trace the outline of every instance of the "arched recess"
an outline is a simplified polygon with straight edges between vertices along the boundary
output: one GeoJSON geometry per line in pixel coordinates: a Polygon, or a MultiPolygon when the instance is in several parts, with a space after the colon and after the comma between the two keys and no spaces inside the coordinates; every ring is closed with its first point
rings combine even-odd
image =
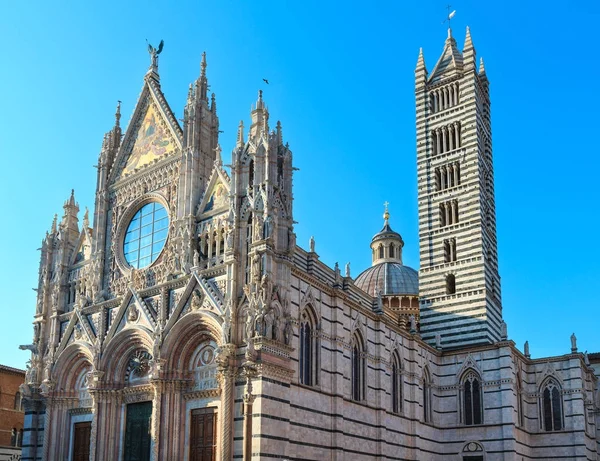
{"type": "Polygon", "coordinates": [[[360,401],[365,400],[366,390],[366,359],[366,344],[360,331],[357,329],[352,333],[351,348],[351,378],[352,396],[353,400],[360,401]]]}
{"type": "Polygon", "coordinates": [[[93,355],[86,343],[73,343],[66,347],[59,356],[53,368],[56,372],[56,375],[52,377],[55,382],[55,389],[71,393],[75,396],[77,382],[81,375],[85,372],[93,371],[93,355]]]}
{"type": "Polygon", "coordinates": [[[393,350],[391,358],[391,385],[392,407],[392,412],[397,413],[401,413],[403,409],[403,387],[402,364],[398,350],[393,350]]]}
{"type": "Polygon", "coordinates": [[[299,378],[301,383],[307,385],[311,386],[319,384],[319,355],[320,344],[318,335],[319,327],[318,319],[313,306],[309,304],[304,307],[300,316],[299,343],[300,343],[299,352],[299,378]]]}
{"type": "Polygon", "coordinates": [[[113,337],[103,352],[100,362],[100,370],[104,371],[104,379],[105,383],[115,385],[119,387],[126,384],[126,373],[129,367],[131,360],[136,352],[141,351],[145,351],[151,355],[153,348],[153,341],[150,335],[146,329],[139,328],[123,330],[113,337]]]}
{"type": "Polygon", "coordinates": [[[432,422],[432,408],[431,393],[432,382],[431,373],[426,365],[423,370],[423,381],[422,385],[423,397],[423,422],[432,422]]]}
{"type": "Polygon", "coordinates": [[[212,341],[216,344],[221,344],[222,340],[221,327],[217,320],[204,312],[195,312],[187,315],[182,319],[176,323],[167,335],[160,350],[161,358],[165,360],[165,371],[169,377],[181,379],[193,378],[193,373],[190,367],[190,364],[194,355],[197,351],[199,345],[206,341],[212,341]]]}

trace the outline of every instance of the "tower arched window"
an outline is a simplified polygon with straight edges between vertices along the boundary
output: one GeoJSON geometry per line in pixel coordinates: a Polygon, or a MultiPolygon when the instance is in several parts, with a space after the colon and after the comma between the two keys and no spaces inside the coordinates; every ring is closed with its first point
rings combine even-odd
{"type": "Polygon", "coordinates": [[[556,431],[564,429],[563,418],[562,391],[557,381],[551,378],[544,383],[541,390],[541,418],[543,431],[556,431]]]}
{"type": "Polygon", "coordinates": [[[428,369],[426,367],[423,371],[423,422],[431,422],[432,418],[431,397],[431,376],[428,369]]]}
{"type": "Polygon", "coordinates": [[[358,331],[353,335],[352,346],[351,370],[352,396],[353,400],[360,401],[365,399],[365,386],[366,382],[365,377],[365,348],[362,336],[358,331]]]}
{"type": "Polygon", "coordinates": [[[462,388],[463,386],[463,400],[464,422],[465,425],[473,425],[482,424],[483,419],[481,387],[479,375],[472,371],[467,373],[463,379],[462,388]]]}
{"type": "Polygon", "coordinates": [[[379,258],[384,258],[384,249],[383,245],[380,245],[379,248],[379,258]]]}
{"type": "Polygon", "coordinates": [[[392,410],[394,413],[398,413],[402,412],[403,402],[403,385],[401,364],[400,359],[397,353],[398,352],[394,352],[392,359],[392,387],[391,391],[392,397],[392,410]]]}
{"type": "Polygon", "coordinates": [[[299,371],[299,377],[301,383],[309,386],[318,385],[318,371],[319,367],[318,360],[318,355],[319,349],[318,338],[316,334],[317,328],[316,318],[312,309],[309,305],[303,312],[301,316],[300,332],[299,371]]]}
{"type": "Polygon", "coordinates": [[[14,409],[20,411],[22,411],[22,397],[20,392],[18,392],[15,394],[14,403],[14,409]]]}
{"type": "Polygon", "coordinates": [[[456,283],[455,276],[454,274],[450,274],[446,276],[446,294],[455,294],[456,292],[456,283]]]}
{"type": "Polygon", "coordinates": [[[390,258],[394,258],[395,256],[395,247],[393,243],[389,245],[389,256],[390,258]]]}

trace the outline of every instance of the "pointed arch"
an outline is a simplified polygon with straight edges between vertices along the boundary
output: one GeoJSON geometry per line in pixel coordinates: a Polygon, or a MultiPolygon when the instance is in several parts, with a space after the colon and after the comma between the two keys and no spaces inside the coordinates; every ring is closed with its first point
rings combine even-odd
{"type": "Polygon", "coordinates": [[[393,350],[391,358],[391,385],[392,407],[392,412],[397,413],[401,413],[403,410],[403,385],[402,364],[398,350],[393,350]]]}
{"type": "Polygon", "coordinates": [[[474,368],[469,368],[462,374],[460,389],[461,389],[462,411],[462,422],[466,425],[478,425],[483,423],[483,406],[480,374],[474,368]]]}
{"type": "Polygon", "coordinates": [[[360,330],[356,329],[353,333],[351,343],[351,373],[352,395],[352,400],[359,401],[365,400],[366,390],[366,344],[360,330]]]}
{"type": "Polygon", "coordinates": [[[422,389],[423,393],[422,397],[423,401],[423,421],[428,423],[432,422],[432,410],[431,393],[432,381],[431,374],[427,365],[423,369],[423,376],[422,389]]]}
{"type": "Polygon", "coordinates": [[[549,432],[552,431],[558,431],[564,429],[564,418],[563,407],[562,388],[558,380],[551,376],[545,379],[540,388],[540,420],[542,430],[549,432]]]}
{"type": "Polygon", "coordinates": [[[311,304],[309,304],[304,307],[300,316],[299,343],[300,341],[299,360],[299,377],[302,384],[311,386],[319,384],[319,354],[320,344],[318,335],[319,325],[317,316],[311,304]]]}

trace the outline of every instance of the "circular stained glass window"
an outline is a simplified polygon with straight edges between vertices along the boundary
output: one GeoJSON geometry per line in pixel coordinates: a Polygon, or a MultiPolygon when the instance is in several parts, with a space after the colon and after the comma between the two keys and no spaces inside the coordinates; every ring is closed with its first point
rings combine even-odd
{"type": "Polygon", "coordinates": [[[155,261],[163,248],[167,237],[169,220],[166,209],[160,204],[156,202],[152,202],[145,205],[137,211],[129,224],[125,235],[123,251],[125,259],[129,265],[137,269],[149,266],[155,261]]]}

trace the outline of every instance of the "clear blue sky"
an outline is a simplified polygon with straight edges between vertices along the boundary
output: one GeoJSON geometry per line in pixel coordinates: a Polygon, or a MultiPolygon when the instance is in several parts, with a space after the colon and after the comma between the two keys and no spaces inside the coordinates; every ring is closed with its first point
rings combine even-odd
{"type": "MultiPolygon", "coordinates": [[[[448,1],[329,2],[325,1],[195,1],[9,2],[3,5],[0,24],[2,46],[0,152],[5,165],[0,171],[0,190],[4,217],[1,229],[0,293],[4,295],[0,328],[0,363],[23,368],[29,353],[18,351],[17,346],[31,341],[40,242],[73,187],[81,209],[93,207],[97,158],[104,133],[112,127],[116,100],[123,100],[123,123],[129,121],[149,63],[145,38],[155,45],[166,40],[160,63],[161,85],[174,112],[181,117],[189,83],[198,77],[201,52],[207,51],[209,84],[217,96],[224,161],[228,163],[240,118],[248,125],[249,111],[259,88],[263,88],[273,124],[279,119],[295,157],[295,214],[298,243],[306,247],[310,236],[314,234],[321,258],[328,264],[351,262],[353,277],[370,265],[369,239],[382,227],[382,202],[390,201],[391,225],[405,238],[405,264],[418,267],[414,85],[414,70],[420,46],[424,49],[426,65],[431,71],[442,50],[447,33],[443,21],[448,1]]],[[[568,353],[572,331],[578,335],[580,350],[600,351],[598,333],[600,278],[598,232],[600,209],[597,198],[600,148],[596,138],[600,94],[597,90],[599,2],[509,2],[455,1],[454,35],[462,49],[465,27],[469,24],[477,54],[484,57],[491,88],[499,250],[504,314],[510,337],[520,346],[529,338],[533,357],[568,353]]]]}

